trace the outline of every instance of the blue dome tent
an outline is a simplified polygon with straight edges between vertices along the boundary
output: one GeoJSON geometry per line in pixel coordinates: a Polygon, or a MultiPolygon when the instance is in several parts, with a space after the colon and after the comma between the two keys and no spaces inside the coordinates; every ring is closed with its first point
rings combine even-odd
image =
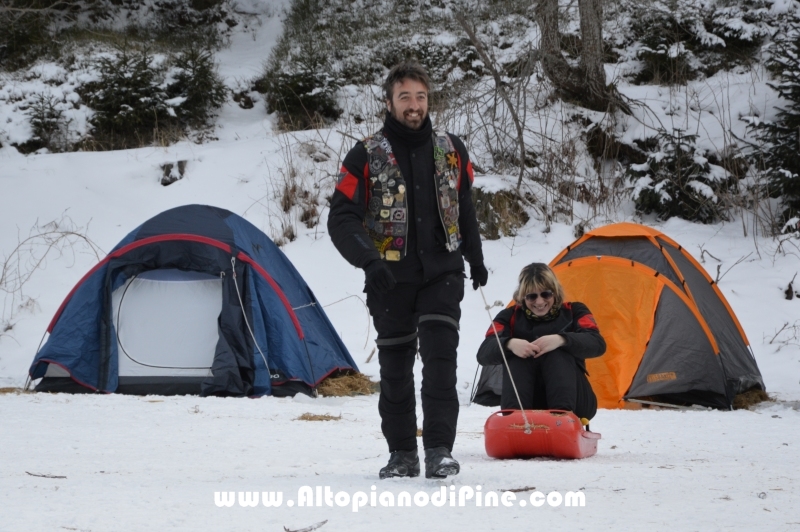
{"type": "Polygon", "coordinates": [[[212,206],[190,205],[167,210],[144,223],[129,234],[73,288],[56,313],[47,330],[50,336],[34,358],[29,374],[39,391],[88,391],[140,394],[189,394],[235,396],[292,395],[298,391],[310,392],[326,377],[339,370],[358,370],[317,300],[291,262],[266,235],[240,216],[212,206]]]}

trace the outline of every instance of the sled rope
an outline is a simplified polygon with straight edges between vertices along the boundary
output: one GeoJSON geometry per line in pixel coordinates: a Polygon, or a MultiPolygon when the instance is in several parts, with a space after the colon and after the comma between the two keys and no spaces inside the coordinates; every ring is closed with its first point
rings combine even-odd
{"type": "MultiPolygon", "coordinates": [[[[271,373],[266,359],[258,343],[250,326],[243,303],[238,285],[236,272],[235,271],[235,257],[231,257],[232,272],[232,276],[240,306],[242,308],[244,320],[250,334],[259,352],[267,370],[267,372],[271,380],[271,373]]],[[[224,271],[220,274],[224,276],[224,271]]]]}
{"type": "Polygon", "coordinates": [[[491,323],[492,329],[500,350],[511,383],[520,408],[521,413],[525,424],[524,427],[524,434],[531,434],[531,427],[522,404],[518,391],[509,367],[503,346],[490,311],[491,308],[486,299],[482,287],[478,286],[488,315],[491,323]]]}

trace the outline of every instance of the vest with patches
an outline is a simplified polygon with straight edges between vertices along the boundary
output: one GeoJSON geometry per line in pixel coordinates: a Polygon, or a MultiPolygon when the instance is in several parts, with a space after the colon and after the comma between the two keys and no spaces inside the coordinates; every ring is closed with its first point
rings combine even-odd
{"type": "MultiPolygon", "coordinates": [[[[406,256],[406,239],[408,232],[408,212],[406,183],[395,158],[390,144],[381,131],[363,140],[368,156],[368,205],[364,224],[368,234],[383,260],[398,261],[406,256]]],[[[434,181],[436,189],[437,204],[441,222],[447,236],[446,249],[451,252],[457,250],[461,243],[461,235],[458,223],[459,214],[458,189],[460,170],[460,162],[458,154],[449,136],[445,133],[438,133],[433,131],[434,159],[434,181]]]]}

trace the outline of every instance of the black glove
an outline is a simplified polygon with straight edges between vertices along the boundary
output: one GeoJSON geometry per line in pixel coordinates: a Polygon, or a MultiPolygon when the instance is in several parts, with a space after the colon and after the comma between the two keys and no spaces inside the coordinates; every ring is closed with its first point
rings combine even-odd
{"type": "Polygon", "coordinates": [[[470,277],[472,280],[472,285],[474,290],[477,290],[479,286],[484,286],[487,284],[489,272],[488,271],[482,262],[477,264],[470,264],[470,277]]]}
{"type": "Polygon", "coordinates": [[[366,282],[369,287],[379,293],[386,293],[395,287],[396,281],[388,266],[381,260],[374,260],[367,265],[364,269],[366,277],[366,282]]]}

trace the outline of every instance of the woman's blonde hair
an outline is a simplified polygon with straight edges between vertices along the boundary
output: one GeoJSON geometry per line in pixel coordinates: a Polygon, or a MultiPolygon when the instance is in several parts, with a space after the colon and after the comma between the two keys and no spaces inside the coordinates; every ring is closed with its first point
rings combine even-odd
{"type": "Polygon", "coordinates": [[[526,294],[548,290],[553,291],[555,299],[554,304],[556,308],[560,307],[565,300],[564,290],[561,284],[550,267],[543,263],[532,263],[523,268],[519,275],[518,286],[514,294],[514,300],[519,304],[524,306],[524,299],[526,294]]]}

